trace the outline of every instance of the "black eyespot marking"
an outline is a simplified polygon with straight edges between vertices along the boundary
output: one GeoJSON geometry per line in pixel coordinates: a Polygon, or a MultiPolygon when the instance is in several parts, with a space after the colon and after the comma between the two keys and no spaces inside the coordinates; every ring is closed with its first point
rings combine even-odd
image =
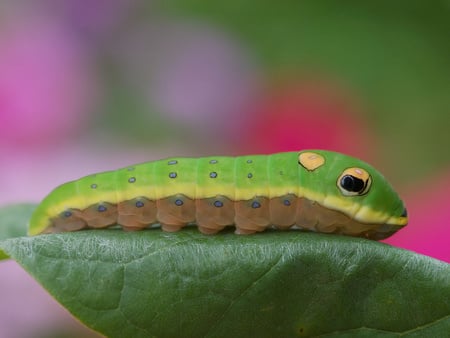
{"type": "Polygon", "coordinates": [[[94,183],[93,185],[92,183],[90,187],[93,189],[95,189],[99,186],[98,185],[94,183]]]}
{"type": "Polygon", "coordinates": [[[212,172],[209,174],[210,178],[215,178],[219,175],[215,172],[212,172]]]}
{"type": "Polygon", "coordinates": [[[169,166],[170,165],[174,165],[178,163],[178,161],[176,160],[171,160],[167,162],[169,166]]]}
{"type": "Polygon", "coordinates": [[[100,212],[105,212],[107,210],[106,206],[102,205],[100,205],[97,207],[97,211],[100,212]]]}
{"type": "Polygon", "coordinates": [[[253,176],[253,174],[252,173],[248,173],[247,177],[250,178],[254,177],[253,176]]]}
{"type": "Polygon", "coordinates": [[[217,207],[222,207],[223,206],[223,202],[221,201],[216,200],[214,203],[214,206],[217,207]]]}
{"type": "Polygon", "coordinates": [[[128,180],[129,183],[135,183],[136,182],[136,178],[134,177],[130,177],[128,180]]]}
{"type": "Polygon", "coordinates": [[[283,200],[283,204],[286,206],[290,206],[291,204],[291,203],[288,199],[284,199],[286,200],[283,200]]]}
{"type": "Polygon", "coordinates": [[[218,163],[218,161],[213,159],[214,160],[210,160],[209,162],[210,164],[214,164],[218,163]]]}
{"type": "Polygon", "coordinates": [[[139,208],[143,207],[144,206],[144,202],[140,201],[137,201],[135,204],[136,207],[139,208]]]}
{"type": "Polygon", "coordinates": [[[72,212],[70,211],[65,211],[63,214],[64,217],[68,218],[72,216],[72,212]]]}
{"type": "Polygon", "coordinates": [[[252,201],[251,207],[254,208],[260,208],[261,206],[261,204],[259,202],[255,201],[253,203],[252,201]]]}
{"type": "Polygon", "coordinates": [[[182,200],[181,199],[177,199],[176,201],[175,199],[175,205],[180,206],[182,206],[184,204],[182,200]]]}
{"type": "Polygon", "coordinates": [[[177,173],[175,172],[171,172],[170,174],[169,172],[169,177],[173,179],[177,177],[177,173]]]}
{"type": "Polygon", "coordinates": [[[250,164],[250,163],[254,162],[250,159],[249,158],[246,162],[250,164]]]}
{"type": "Polygon", "coordinates": [[[351,175],[345,175],[341,178],[340,183],[341,187],[346,190],[350,192],[354,192],[359,193],[363,191],[365,189],[367,182],[365,182],[361,179],[351,175]]]}

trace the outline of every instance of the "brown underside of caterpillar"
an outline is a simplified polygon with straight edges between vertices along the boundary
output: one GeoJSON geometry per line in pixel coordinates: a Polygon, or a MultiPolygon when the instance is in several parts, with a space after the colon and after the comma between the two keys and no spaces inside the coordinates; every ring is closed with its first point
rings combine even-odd
{"type": "Polygon", "coordinates": [[[390,236],[395,230],[388,226],[383,226],[383,231],[379,231],[380,225],[363,224],[355,221],[343,213],[326,208],[305,198],[298,198],[294,195],[291,194],[271,199],[264,197],[256,197],[250,200],[238,201],[233,201],[223,196],[194,200],[182,195],[177,195],[154,201],[141,197],[114,204],[103,202],[91,206],[83,210],[69,209],[58,217],[52,218],[51,223],[44,233],[49,233],[80,230],[86,228],[103,228],[118,224],[125,230],[142,230],[153,224],[159,223],[164,231],[174,232],[191,223],[195,223],[201,232],[207,234],[214,234],[229,226],[235,225],[237,234],[249,234],[262,231],[270,227],[274,227],[278,229],[288,229],[295,225],[301,228],[324,233],[337,233],[379,240],[390,236]]]}

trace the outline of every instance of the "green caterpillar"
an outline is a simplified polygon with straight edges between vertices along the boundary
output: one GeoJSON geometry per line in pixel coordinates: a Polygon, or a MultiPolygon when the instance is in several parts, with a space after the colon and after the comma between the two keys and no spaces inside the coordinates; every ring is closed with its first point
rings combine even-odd
{"type": "Polygon", "coordinates": [[[139,230],[159,222],[164,231],[177,231],[189,223],[195,223],[201,232],[208,234],[217,233],[226,226],[235,225],[237,234],[249,234],[262,231],[271,226],[281,229],[287,229],[294,226],[314,231],[364,237],[378,240],[388,237],[407,224],[407,212],[401,199],[379,172],[363,161],[338,153],[319,150],[235,157],[173,158],[140,164],[113,171],[95,174],[59,186],[46,197],[32,215],[29,228],[30,235],[94,228],[102,228],[117,224],[126,230],[139,230]]]}

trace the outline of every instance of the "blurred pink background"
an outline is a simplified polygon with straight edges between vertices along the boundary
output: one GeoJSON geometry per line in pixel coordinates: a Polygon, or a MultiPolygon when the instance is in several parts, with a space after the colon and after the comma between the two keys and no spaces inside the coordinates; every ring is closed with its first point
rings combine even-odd
{"type": "MultiPolygon", "coordinates": [[[[405,200],[410,216],[410,225],[384,242],[445,261],[450,262],[449,227],[450,209],[444,205],[450,187],[449,124],[450,57],[440,33],[424,27],[430,22],[446,25],[440,7],[408,3],[409,11],[383,4],[376,10],[359,4],[352,7],[355,13],[342,14],[336,7],[317,6],[305,0],[302,7],[263,6],[251,1],[239,10],[225,4],[199,6],[177,3],[166,6],[159,2],[124,0],[67,1],[43,0],[38,4],[0,4],[0,204],[37,202],[56,185],[87,174],[174,155],[197,156],[216,154],[268,153],[309,148],[329,149],[360,157],[381,170],[405,200]]],[[[59,332],[66,336],[95,336],[80,325],[13,261],[0,262],[0,337],[44,337],[59,332]]]]}

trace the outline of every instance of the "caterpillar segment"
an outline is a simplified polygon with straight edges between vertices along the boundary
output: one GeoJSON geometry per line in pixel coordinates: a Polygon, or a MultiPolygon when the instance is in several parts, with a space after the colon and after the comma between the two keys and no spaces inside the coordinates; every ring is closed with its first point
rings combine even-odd
{"type": "Polygon", "coordinates": [[[141,230],[159,222],[163,231],[175,232],[189,224],[196,224],[202,233],[214,234],[229,226],[235,226],[237,234],[250,234],[263,231],[270,227],[285,230],[294,226],[312,231],[364,237],[377,240],[388,237],[407,224],[406,210],[402,201],[380,173],[364,162],[338,153],[318,150],[237,157],[175,158],[145,163],[113,171],[91,175],[62,185],[49,194],[38,207],[32,217],[29,229],[30,235],[79,230],[87,228],[104,228],[118,224],[125,230],[141,230]]]}

